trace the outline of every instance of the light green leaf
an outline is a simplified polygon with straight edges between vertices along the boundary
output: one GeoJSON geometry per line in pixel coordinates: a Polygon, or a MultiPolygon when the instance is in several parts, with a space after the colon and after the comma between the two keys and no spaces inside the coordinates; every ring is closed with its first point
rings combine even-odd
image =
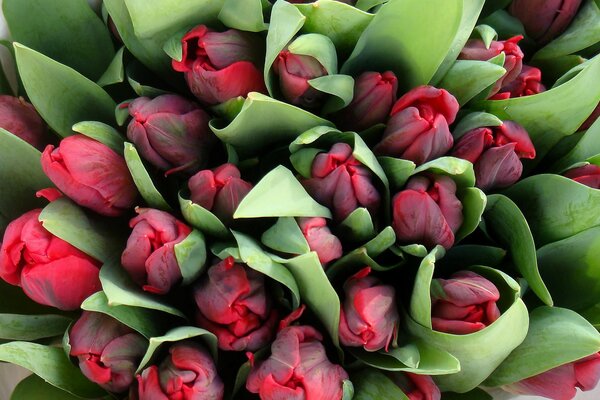
{"type": "Polygon", "coordinates": [[[248,0],[244,1],[232,0],[225,0],[223,6],[218,15],[219,20],[228,27],[240,30],[254,32],[260,32],[266,30],[267,26],[264,21],[262,0],[248,0]]]}
{"type": "Polygon", "coordinates": [[[455,96],[461,106],[464,105],[495,82],[506,73],[506,70],[502,67],[486,61],[466,60],[457,60],[451,67],[438,85],[438,87],[445,89],[455,96]]]}
{"type": "Polygon", "coordinates": [[[48,338],[62,335],[72,321],[70,318],[58,315],[32,315],[10,314],[0,314],[0,338],[2,339],[31,341],[43,338],[48,338]]]}
{"type": "Polygon", "coordinates": [[[455,140],[456,141],[466,133],[473,129],[481,127],[490,127],[501,126],[503,122],[498,118],[495,115],[483,112],[474,112],[468,114],[459,121],[453,130],[452,134],[455,140]]]}
{"type": "Polygon", "coordinates": [[[327,75],[307,81],[309,85],[315,89],[333,96],[325,105],[323,109],[323,113],[328,114],[340,110],[350,104],[353,98],[354,90],[354,79],[347,75],[327,75]]]}
{"type": "Polygon", "coordinates": [[[354,388],[353,384],[350,380],[346,379],[345,379],[342,386],[343,388],[343,393],[342,400],[352,400],[354,397],[354,388]]]}
{"type": "Polygon", "coordinates": [[[430,288],[434,272],[435,264],[437,260],[443,257],[445,253],[444,248],[440,246],[436,246],[421,262],[416,275],[413,292],[410,303],[410,314],[414,321],[427,328],[432,329],[431,314],[431,299],[430,288]]]}
{"type": "Polygon", "coordinates": [[[36,375],[30,375],[18,383],[11,395],[10,400],[80,400],[81,397],[73,395],[47,383],[41,378],[36,375]]]}
{"type": "Polygon", "coordinates": [[[192,283],[201,275],[205,268],[207,256],[206,251],[206,246],[204,236],[200,231],[193,229],[191,233],[182,241],[174,245],[175,256],[183,279],[182,284],[187,285],[192,283]]]}
{"type": "Polygon", "coordinates": [[[474,34],[478,35],[482,39],[484,43],[486,48],[489,49],[492,41],[498,39],[498,35],[496,31],[491,26],[484,24],[476,26],[474,30],[474,34]]]}
{"type": "Polygon", "coordinates": [[[108,125],[101,122],[93,121],[82,121],[84,122],[79,122],[73,125],[72,130],[89,137],[102,143],[116,152],[121,155],[123,155],[124,139],[118,131],[111,126],[108,125]]]}
{"type": "Polygon", "coordinates": [[[326,35],[311,33],[299,36],[288,45],[288,50],[293,54],[310,56],[316,59],[325,69],[329,75],[337,74],[338,68],[336,49],[332,41],[326,35]]]}
{"type": "Polygon", "coordinates": [[[421,165],[414,170],[412,175],[416,175],[425,171],[437,174],[449,176],[454,180],[458,188],[467,187],[473,187],[475,184],[475,176],[472,164],[468,161],[453,157],[446,156],[438,158],[421,165]]]}
{"type": "Polygon", "coordinates": [[[180,207],[185,220],[193,226],[203,232],[209,235],[224,239],[230,235],[229,231],[221,221],[211,212],[187,199],[182,198],[181,191],[178,196],[180,207]]]}
{"type": "Polygon", "coordinates": [[[389,378],[381,372],[374,368],[367,368],[369,369],[362,370],[351,376],[351,378],[355,388],[355,395],[353,400],[385,400],[389,399],[406,400],[410,400],[399,387],[389,378]]]}
{"type": "Polygon", "coordinates": [[[392,192],[397,191],[402,189],[407,181],[413,173],[416,167],[415,163],[409,160],[400,159],[391,157],[377,157],[378,160],[390,182],[390,187],[392,192]]]}
{"type": "Polygon", "coordinates": [[[132,143],[125,142],[124,153],[124,157],[135,184],[142,197],[148,204],[151,207],[167,211],[172,209],[157,189],[145,167],[136,149],[132,143]]]}
{"type": "Polygon", "coordinates": [[[459,229],[455,235],[455,242],[458,242],[470,235],[478,227],[485,209],[487,200],[486,196],[479,188],[467,187],[457,191],[457,196],[463,207],[463,221],[459,229]]]}
{"type": "Polygon", "coordinates": [[[597,119],[591,127],[587,130],[583,136],[571,150],[554,164],[551,169],[552,171],[561,172],[574,164],[585,160],[600,153],[600,119],[597,119]]]}
{"type": "Polygon", "coordinates": [[[340,236],[352,242],[364,242],[374,238],[376,234],[375,228],[370,214],[366,208],[360,207],[356,209],[341,222],[338,228],[340,232],[340,236]]]}
{"type": "Polygon", "coordinates": [[[97,84],[102,87],[107,86],[114,84],[123,82],[125,77],[124,62],[123,60],[125,47],[121,47],[117,52],[111,62],[106,69],[100,78],[98,79],[97,84]]]}
{"type": "Polygon", "coordinates": [[[288,217],[278,218],[276,223],[263,233],[261,240],[264,245],[274,250],[289,254],[303,254],[309,252],[310,250],[309,246],[298,224],[294,218],[288,217]]]}

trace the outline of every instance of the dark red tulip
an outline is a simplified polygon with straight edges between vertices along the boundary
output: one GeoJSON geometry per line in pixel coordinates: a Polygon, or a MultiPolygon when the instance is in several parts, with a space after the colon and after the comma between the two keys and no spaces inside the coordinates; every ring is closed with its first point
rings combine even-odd
{"type": "Polygon", "coordinates": [[[575,16],[581,3],[581,0],[513,0],[509,8],[510,13],[522,22],[528,35],[540,44],[545,44],[562,33],[569,25],[575,16]]]}
{"type": "Polygon", "coordinates": [[[324,266],[330,262],[341,257],[343,252],[342,245],[339,239],[334,235],[331,232],[327,225],[326,219],[318,217],[312,217],[310,218],[298,218],[298,223],[304,236],[308,243],[310,250],[316,252],[322,265],[324,266]]]}
{"type": "Polygon", "coordinates": [[[570,169],[564,173],[564,176],[585,185],[596,189],[600,189],[600,167],[593,164],[589,164],[584,166],[570,169]]]}
{"type": "Polygon", "coordinates": [[[33,106],[22,98],[5,95],[0,95],[0,127],[6,130],[35,147],[39,149],[43,148],[47,129],[44,122],[39,115],[33,106]]]}
{"type": "Polygon", "coordinates": [[[273,65],[273,70],[279,77],[280,88],[286,101],[295,105],[306,108],[314,108],[319,106],[325,94],[313,88],[309,85],[308,81],[328,74],[324,67],[316,58],[306,55],[293,54],[286,49],[280,52],[273,65]]]}
{"type": "Polygon", "coordinates": [[[541,82],[542,75],[541,74],[541,70],[537,68],[523,65],[521,72],[516,79],[501,88],[499,92],[489,98],[493,100],[499,100],[518,97],[534,95],[546,91],[545,87],[541,82]]]}

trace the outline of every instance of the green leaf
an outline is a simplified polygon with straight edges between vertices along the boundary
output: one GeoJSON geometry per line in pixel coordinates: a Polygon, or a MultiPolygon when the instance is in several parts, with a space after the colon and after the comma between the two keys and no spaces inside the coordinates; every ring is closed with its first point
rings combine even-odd
{"type": "Polygon", "coordinates": [[[390,182],[390,187],[393,192],[402,189],[407,181],[413,173],[416,167],[415,163],[409,160],[400,159],[391,157],[377,157],[378,160],[390,182]]]}
{"type": "Polygon", "coordinates": [[[8,362],[22,367],[29,370],[50,384],[68,392],[74,395],[86,398],[97,398],[107,393],[101,388],[84,377],[79,368],[73,365],[61,348],[57,347],[51,347],[33,343],[16,341],[0,345],[0,361],[8,362]]]}
{"type": "Polygon", "coordinates": [[[79,122],[73,125],[72,130],[89,137],[102,143],[116,152],[121,155],[123,155],[124,139],[118,131],[111,126],[108,125],[101,122],[93,121],[82,121],[84,122],[79,122]]]}
{"type": "Polygon", "coordinates": [[[506,38],[518,35],[526,36],[525,28],[519,20],[511,15],[505,9],[498,9],[498,10],[482,19],[479,22],[493,27],[500,37],[506,38]]]}
{"type": "Polygon", "coordinates": [[[463,221],[459,229],[455,235],[455,242],[461,241],[475,231],[479,224],[486,206],[487,199],[485,194],[480,189],[471,187],[468,187],[461,189],[457,192],[457,196],[463,207],[463,221]]]}
{"type": "Polygon", "coordinates": [[[475,184],[475,176],[472,164],[468,161],[458,158],[445,156],[433,160],[421,165],[414,170],[412,175],[416,175],[425,171],[437,174],[449,176],[454,180],[458,188],[469,187],[473,187],[475,184]]]}
{"type": "Polygon", "coordinates": [[[582,317],[573,311],[564,308],[542,306],[532,311],[530,317],[529,330],[525,339],[504,361],[485,382],[485,385],[494,387],[513,383],[541,373],[558,366],[583,358],[600,350],[600,334],[582,317]]]}
{"type": "Polygon", "coordinates": [[[316,59],[325,69],[329,75],[337,74],[338,68],[336,49],[332,41],[326,35],[311,33],[299,36],[288,45],[288,50],[293,54],[310,56],[316,59]]]}
{"type": "Polygon", "coordinates": [[[157,189],[149,174],[145,168],[143,163],[136,149],[132,143],[125,142],[124,153],[124,157],[135,184],[143,199],[147,202],[150,207],[168,211],[172,209],[157,189]]]}
{"type": "Polygon", "coordinates": [[[267,26],[264,21],[262,4],[261,0],[248,0],[244,1],[232,0],[225,0],[223,5],[218,15],[219,20],[228,27],[240,30],[254,32],[260,32],[266,30],[267,26]]]}
{"type": "Polygon", "coordinates": [[[110,96],[99,86],[76,71],[49,58],[19,43],[14,43],[17,66],[28,96],[38,112],[51,128],[64,138],[72,134],[72,127],[76,122],[94,120],[110,124],[114,122],[114,116],[113,112],[116,105],[110,96]]]}
{"type": "Polygon", "coordinates": [[[211,212],[187,199],[184,199],[180,192],[178,196],[181,211],[185,220],[193,226],[203,232],[209,235],[224,239],[230,236],[229,229],[211,212]]]}
{"type": "Polygon", "coordinates": [[[193,229],[191,233],[182,241],[174,245],[175,256],[183,279],[183,285],[188,285],[194,282],[201,274],[205,268],[207,256],[206,251],[206,246],[204,236],[200,231],[193,229]]]}
{"type": "Polygon", "coordinates": [[[484,43],[486,48],[489,49],[491,42],[498,39],[498,35],[496,31],[490,26],[485,24],[477,25],[474,30],[474,34],[478,35],[482,39],[484,43]]]}
{"type": "Polygon", "coordinates": [[[325,105],[322,112],[326,114],[335,112],[344,108],[350,104],[353,98],[354,92],[354,79],[347,75],[341,75],[327,75],[313,79],[308,81],[309,85],[315,89],[333,96],[325,105]]]}
{"type": "Polygon", "coordinates": [[[438,87],[445,89],[455,96],[461,106],[467,103],[477,95],[493,84],[506,73],[506,70],[502,67],[486,61],[464,60],[457,60],[451,67],[438,85],[438,87]]]}
{"type": "Polygon", "coordinates": [[[470,130],[481,127],[493,127],[502,125],[502,120],[496,117],[495,115],[483,112],[473,112],[468,114],[459,121],[455,127],[452,134],[455,140],[457,140],[470,130]]]}
{"type": "Polygon", "coordinates": [[[356,209],[341,222],[338,228],[340,231],[340,235],[346,239],[353,242],[365,242],[375,237],[377,232],[376,231],[370,214],[366,208],[360,207],[356,209]]]}
{"type": "Polygon", "coordinates": [[[351,376],[351,378],[355,388],[355,394],[353,400],[385,400],[389,399],[406,400],[410,400],[399,387],[389,378],[381,372],[373,368],[367,368],[369,369],[362,370],[351,376]]]}
{"type": "Polygon", "coordinates": [[[72,321],[70,318],[58,315],[31,315],[9,314],[0,314],[0,338],[2,339],[31,341],[43,338],[48,338],[62,335],[72,321]]]}
{"type": "Polygon", "coordinates": [[[97,80],[97,84],[102,87],[107,86],[114,84],[123,82],[125,77],[124,62],[123,60],[125,47],[121,47],[117,52],[111,62],[106,69],[99,79],[97,80]]]}
{"type": "Polygon", "coordinates": [[[115,53],[110,34],[103,22],[93,11],[85,0],[59,0],[50,2],[43,0],[5,0],[3,4],[3,11],[13,40],[39,52],[60,63],[67,65],[92,80],[97,80],[102,74],[111,61],[115,53]]]}
{"type": "Polygon", "coordinates": [[[578,66],[584,63],[587,60],[579,55],[568,55],[549,59],[539,59],[530,61],[531,65],[536,67],[543,71],[544,81],[549,82],[555,82],[553,86],[557,86],[556,82],[569,71],[578,66]]]}
{"type": "Polygon", "coordinates": [[[552,166],[551,170],[558,172],[561,172],[570,167],[574,164],[585,160],[600,153],[600,119],[597,119],[591,127],[587,130],[583,136],[572,149],[552,166]]]}
{"type": "Polygon", "coordinates": [[[355,6],[357,8],[361,10],[366,12],[374,8],[375,7],[386,3],[389,0],[357,0],[355,6]]]}
{"type": "Polygon", "coordinates": [[[410,314],[414,321],[427,328],[432,329],[431,314],[431,299],[430,288],[434,272],[435,264],[437,260],[443,257],[445,253],[444,248],[440,246],[436,246],[421,262],[415,280],[413,294],[410,303],[410,314]]]}
{"type": "Polygon", "coordinates": [[[331,213],[327,208],[322,206],[309,196],[300,183],[288,169],[283,166],[278,166],[261,179],[247,195],[243,198],[234,214],[234,219],[247,218],[274,217],[310,217],[318,216],[327,218],[331,218],[331,213]]]}
{"type": "Polygon", "coordinates": [[[288,217],[278,218],[276,223],[262,234],[261,241],[264,245],[274,250],[289,254],[303,254],[309,252],[310,250],[309,246],[298,224],[294,218],[288,217]]]}
{"type": "Polygon", "coordinates": [[[401,79],[401,92],[420,85],[427,84],[433,77],[451,48],[462,18],[462,0],[433,0],[425,2],[418,0],[391,0],[381,7],[363,33],[350,57],[343,66],[342,73],[353,75],[366,70],[382,71],[391,70],[401,79]]]}
{"type": "Polygon", "coordinates": [[[464,393],[444,392],[442,395],[442,400],[493,400],[493,396],[480,388],[476,388],[468,392],[464,393]]]}
{"type": "Polygon", "coordinates": [[[73,395],[65,391],[47,383],[41,378],[36,375],[30,375],[18,383],[11,395],[10,400],[80,400],[81,397],[73,395]]]}
{"type": "Polygon", "coordinates": [[[343,382],[343,393],[342,400],[352,400],[354,397],[354,388],[353,384],[350,380],[346,379],[343,382]]]}
{"type": "Polygon", "coordinates": [[[142,84],[137,77],[141,74],[137,71],[138,69],[136,64],[130,64],[127,68],[126,73],[128,82],[131,87],[136,94],[141,97],[150,97],[152,98],[169,93],[168,91],[149,85],[142,84]]]}

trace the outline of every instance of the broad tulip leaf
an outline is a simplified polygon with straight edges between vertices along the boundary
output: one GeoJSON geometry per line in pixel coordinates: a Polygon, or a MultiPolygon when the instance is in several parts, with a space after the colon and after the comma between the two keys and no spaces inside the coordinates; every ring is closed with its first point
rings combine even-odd
{"type": "Polygon", "coordinates": [[[219,20],[228,27],[240,30],[254,32],[260,32],[266,30],[267,26],[264,21],[263,10],[263,5],[261,0],[248,0],[244,1],[232,0],[225,0],[223,5],[218,15],[219,20]]]}
{"type": "Polygon", "coordinates": [[[148,204],[151,207],[167,211],[171,210],[171,208],[154,184],[141,159],[134,145],[128,142],[125,142],[124,151],[124,157],[135,184],[142,197],[148,204]]]}
{"type": "Polygon", "coordinates": [[[351,76],[338,74],[336,75],[327,75],[317,78],[309,80],[308,82],[310,86],[317,90],[332,96],[329,101],[325,105],[323,111],[326,114],[335,112],[344,108],[350,104],[353,98],[354,92],[354,80],[351,76]]]}
{"type": "Polygon", "coordinates": [[[487,197],[479,188],[467,187],[457,191],[457,196],[463,207],[463,221],[455,236],[455,243],[459,242],[476,230],[480,222],[487,203],[487,197]]]}
{"type": "Polygon", "coordinates": [[[102,87],[107,86],[114,84],[123,82],[125,78],[125,71],[123,58],[124,56],[124,51],[125,47],[121,47],[117,52],[111,62],[106,69],[100,78],[97,80],[97,84],[102,87]]]}
{"type": "Polygon", "coordinates": [[[0,314],[0,339],[19,340],[31,341],[43,338],[48,338],[62,335],[72,321],[70,318],[58,315],[32,315],[10,314],[0,314]]]}
{"type": "Polygon", "coordinates": [[[109,31],[85,0],[59,0],[49,2],[45,0],[5,0],[3,4],[3,11],[13,40],[39,52],[60,63],[67,65],[88,78],[95,81],[101,76],[111,61],[115,53],[114,48],[109,31]]]}
{"type": "Polygon", "coordinates": [[[409,160],[400,159],[386,156],[377,158],[385,173],[388,178],[392,192],[401,190],[414,171],[416,167],[415,163],[409,160]]]}
{"type": "Polygon", "coordinates": [[[399,387],[389,378],[381,372],[374,368],[370,368],[368,369],[362,370],[351,376],[352,381],[355,389],[355,394],[353,400],[385,400],[387,399],[410,400],[399,387]]]}
{"type": "Polygon", "coordinates": [[[38,112],[51,128],[63,137],[72,135],[71,129],[74,124],[81,121],[98,121],[110,124],[114,122],[114,109],[116,105],[110,96],[98,85],[69,67],[59,63],[36,51],[18,43],[14,43],[17,66],[28,96],[38,112]]]}
{"type": "Polygon", "coordinates": [[[490,26],[485,24],[477,25],[474,30],[474,34],[478,35],[483,41],[486,48],[489,48],[493,40],[498,40],[498,35],[496,31],[490,26]]]}
{"type": "Polygon", "coordinates": [[[353,52],[342,68],[342,73],[355,75],[363,71],[392,71],[400,78],[401,92],[411,88],[428,83],[442,63],[451,48],[462,18],[463,0],[433,0],[425,2],[418,0],[391,0],[378,11],[361,36],[353,52]]]}
{"type": "Polygon", "coordinates": [[[461,119],[456,125],[452,133],[455,140],[456,141],[466,133],[473,129],[481,127],[490,127],[501,126],[503,122],[498,118],[495,115],[483,112],[474,112],[470,113],[461,119]]]}
{"type": "Polygon", "coordinates": [[[97,385],[88,380],[81,372],[79,368],[73,365],[61,348],[46,346],[34,343],[15,341],[10,343],[0,344],[0,361],[8,362],[22,367],[29,370],[43,379],[48,383],[74,395],[86,398],[97,398],[107,393],[97,385]]]}
{"type": "Polygon", "coordinates": [[[509,14],[507,10],[499,9],[497,11],[479,20],[480,23],[489,25],[497,32],[499,36],[505,38],[520,35],[526,36],[525,28],[521,22],[516,18],[509,14]]]}
{"type": "Polygon", "coordinates": [[[13,393],[11,395],[10,400],[81,400],[81,397],[69,393],[61,389],[47,383],[41,378],[36,375],[30,375],[18,383],[14,389],[13,393]]]}
{"type": "Polygon", "coordinates": [[[204,235],[199,230],[193,229],[191,233],[182,241],[174,245],[175,256],[181,272],[183,285],[188,285],[194,282],[202,273],[206,266],[207,253],[204,235]]]}
{"type": "Polygon", "coordinates": [[[517,206],[508,198],[502,195],[497,194],[488,196],[488,203],[484,215],[484,219],[486,232],[508,248],[513,263],[516,269],[527,281],[529,286],[538,297],[546,304],[551,306],[553,303],[552,298],[541,277],[538,268],[536,257],[535,244],[528,224],[525,218],[517,206]]]}
{"type": "Polygon", "coordinates": [[[597,330],[576,312],[564,308],[541,306],[531,312],[529,330],[525,339],[504,361],[485,382],[485,386],[490,386],[494,387],[513,383],[541,373],[553,368],[585,357],[600,351],[600,335],[597,330]]]}
{"type": "Polygon", "coordinates": [[[425,327],[432,329],[431,314],[432,305],[431,300],[430,288],[433,277],[435,265],[436,261],[444,256],[445,252],[443,247],[437,245],[421,262],[415,278],[413,294],[410,303],[410,315],[416,322],[425,327]]]}
{"type": "Polygon", "coordinates": [[[228,237],[230,234],[228,230],[218,217],[211,212],[191,201],[182,197],[181,193],[179,193],[178,197],[181,210],[185,220],[193,226],[208,235],[223,239],[228,237]]]}
{"type": "Polygon", "coordinates": [[[340,236],[352,242],[365,242],[375,237],[377,233],[376,231],[370,214],[366,208],[360,207],[356,209],[342,221],[338,227],[340,232],[340,236]]]}
{"type": "Polygon", "coordinates": [[[262,243],[272,249],[277,251],[289,254],[303,254],[309,252],[310,248],[298,224],[294,218],[288,217],[278,218],[276,223],[263,233],[261,240],[262,243]]]}
{"type": "Polygon", "coordinates": [[[118,131],[111,126],[101,122],[95,121],[82,121],[84,122],[79,122],[73,125],[72,130],[89,137],[102,143],[116,152],[121,155],[123,155],[124,143],[124,139],[118,131]]]}
{"type": "Polygon", "coordinates": [[[560,85],[559,79],[567,74],[568,72],[584,63],[586,59],[579,55],[574,54],[548,59],[538,59],[531,61],[532,65],[543,71],[544,77],[544,81],[549,82],[554,82],[552,87],[560,85]]]}
{"type": "Polygon", "coordinates": [[[477,245],[458,245],[449,249],[443,259],[440,260],[436,266],[439,270],[444,271],[444,274],[458,271],[464,269],[465,266],[476,265],[485,265],[491,267],[498,267],[502,262],[506,256],[507,250],[498,247],[477,245]]]}
{"type": "Polygon", "coordinates": [[[468,161],[458,158],[445,156],[433,160],[421,165],[414,170],[412,175],[416,175],[422,172],[428,172],[437,174],[450,176],[455,182],[458,188],[469,187],[473,187],[475,184],[475,175],[472,164],[468,161]]]}
{"type": "Polygon", "coordinates": [[[582,162],[590,157],[600,154],[600,119],[597,119],[591,127],[587,130],[583,136],[572,149],[552,166],[552,171],[561,172],[578,162],[582,162]]]}
{"type": "Polygon", "coordinates": [[[464,105],[495,82],[507,72],[503,67],[486,61],[466,60],[456,60],[438,85],[438,87],[445,89],[455,96],[460,106],[464,105]]]}
{"type": "Polygon", "coordinates": [[[316,59],[325,69],[329,75],[337,74],[338,68],[336,49],[333,43],[327,36],[319,34],[312,33],[308,34],[300,35],[287,46],[287,49],[293,54],[310,56],[316,59]]]}

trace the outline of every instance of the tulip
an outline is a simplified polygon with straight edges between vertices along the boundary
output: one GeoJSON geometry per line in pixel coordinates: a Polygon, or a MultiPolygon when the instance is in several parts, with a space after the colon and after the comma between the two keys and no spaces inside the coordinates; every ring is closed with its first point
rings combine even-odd
{"type": "Polygon", "coordinates": [[[22,98],[5,95],[0,95],[0,127],[6,130],[35,147],[39,149],[43,148],[44,140],[46,133],[46,127],[43,121],[33,106],[22,98]]]}
{"type": "Polygon", "coordinates": [[[322,343],[322,335],[310,326],[289,326],[282,329],[271,346],[271,355],[267,360],[253,365],[246,382],[246,388],[252,393],[258,394],[264,400],[287,399],[291,400],[310,399],[320,400],[341,399],[343,394],[343,381],[348,379],[348,375],[342,367],[331,363],[327,357],[325,349],[322,343]]]}
{"type": "Polygon", "coordinates": [[[515,383],[503,386],[502,389],[515,394],[522,394],[527,395],[540,396],[556,400],[570,400],[576,397],[577,388],[585,392],[593,390],[597,385],[600,380],[600,353],[596,353],[577,361],[562,365],[542,373],[515,383]]]}
{"type": "Polygon", "coordinates": [[[129,106],[129,113],[133,118],[127,129],[127,136],[135,145],[145,159],[168,174],[179,171],[194,172],[204,165],[210,153],[211,142],[214,137],[208,126],[210,116],[195,104],[177,95],[163,95],[153,99],[143,97],[135,99],[129,106]]]}
{"type": "Polygon", "coordinates": [[[339,334],[341,343],[346,346],[355,347],[362,347],[368,351],[377,351],[383,349],[387,350],[392,339],[396,337],[399,323],[399,316],[396,304],[395,290],[393,286],[384,284],[377,278],[369,276],[371,269],[366,267],[348,279],[344,284],[345,300],[340,312],[339,334]]]}
{"type": "Polygon", "coordinates": [[[518,97],[534,95],[542,92],[546,90],[544,85],[541,82],[541,70],[537,68],[523,65],[521,72],[516,79],[502,87],[499,92],[490,98],[493,100],[499,100],[518,97]]]}
{"type": "Polygon", "coordinates": [[[405,159],[421,164],[443,155],[452,147],[453,139],[448,126],[454,121],[459,108],[457,100],[448,91],[430,86],[420,86],[410,91],[400,98],[393,106],[388,123],[382,139],[373,149],[376,154],[396,157],[405,159]]]}
{"type": "Polygon", "coordinates": [[[236,166],[232,164],[225,164],[215,169],[200,171],[190,178],[188,182],[188,187],[191,194],[191,201],[212,212],[220,218],[223,222],[230,223],[233,219],[233,215],[243,198],[249,193],[253,185],[246,181],[242,180],[240,172],[236,166]]]}
{"type": "Polygon", "coordinates": [[[86,377],[110,392],[122,392],[128,389],[133,382],[136,369],[146,351],[148,343],[142,336],[123,324],[105,314],[94,312],[84,311],[69,333],[70,355],[77,358],[81,370],[86,377]]]}
{"type": "Polygon", "coordinates": [[[459,139],[452,154],[455,157],[465,159],[473,163],[476,176],[476,185],[483,190],[508,187],[513,184],[520,178],[523,168],[520,158],[534,159],[536,154],[535,149],[525,129],[514,121],[504,121],[501,126],[476,128],[468,132],[459,139]]]}
{"type": "Polygon", "coordinates": [[[62,139],[58,148],[49,144],[41,155],[41,163],[43,171],[59,189],[78,204],[105,216],[116,216],[121,215],[134,206],[137,196],[137,190],[124,159],[110,148],[99,142],[83,135],[74,135],[62,139]]]}
{"type": "Polygon", "coordinates": [[[264,275],[242,264],[235,263],[233,258],[229,257],[210,268],[194,289],[194,297],[198,308],[197,319],[198,325],[217,335],[219,348],[228,351],[255,351],[269,343],[272,338],[277,322],[277,312],[272,308],[270,299],[267,295],[265,284],[264,275]]]}
{"type": "Polygon", "coordinates": [[[387,376],[391,378],[394,383],[401,388],[408,398],[410,400],[441,400],[441,392],[431,377],[427,375],[422,375],[405,372],[400,372],[396,373],[389,373],[387,376]]]}
{"type": "Polygon", "coordinates": [[[314,159],[311,170],[312,178],[303,180],[302,183],[308,192],[312,196],[319,202],[332,210],[336,220],[341,221],[358,207],[365,207],[372,213],[376,212],[380,202],[380,196],[372,182],[372,173],[354,157],[352,148],[347,143],[335,143],[328,153],[319,153],[314,159]]]}
{"type": "Polygon", "coordinates": [[[327,222],[324,218],[318,217],[314,217],[310,218],[299,218],[298,223],[303,235],[308,243],[310,250],[316,252],[321,263],[324,266],[330,262],[341,257],[343,253],[341,241],[336,236],[332,234],[330,230],[327,226],[327,222]]]}
{"type": "Polygon", "coordinates": [[[568,171],[564,172],[564,176],[585,185],[596,189],[600,189],[600,167],[593,164],[589,164],[584,166],[570,169],[568,171]]]}
{"type": "Polygon", "coordinates": [[[295,105],[306,108],[313,108],[318,107],[325,94],[311,87],[308,81],[328,74],[324,67],[316,58],[306,55],[301,55],[292,53],[286,50],[280,52],[273,65],[273,70],[279,77],[280,88],[286,101],[295,105]]]}
{"type": "Polygon", "coordinates": [[[595,122],[600,116],[600,102],[599,102],[595,109],[594,109],[590,115],[579,128],[578,131],[583,131],[589,129],[595,122]]]}
{"type": "Polygon", "coordinates": [[[129,226],[133,229],[127,241],[127,245],[121,256],[121,263],[136,283],[142,286],[145,291],[157,294],[165,294],[183,278],[175,254],[174,246],[184,240],[191,233],[192,229],[165,211],[145,208],[139,208],[135,211],[140,215],[130,220],[129,226]]]}
{"type": "Polygon", "coordinates": [[[393,227],[399,242],[409,244],[418,243],[430,248],[440,244],[448,250],[454,243],[455,235],[463,222],[462,205],[456,196],[456,184],[450,177],[439,175],[420,175],[412,178],[407,182],[406,189],[393,196],[393,227]]]}
{"type": "Polygon", "coordinates": [[[509,12],[515,17],[521,21],[528,35],[536,41],[541,44],[547,43],[562,33],[569,25],[575,16],[581,3],[581,0],[513,0],[509,8],[509,12]]]}
{"type": "Polygon", "coordinates": [[[204,347],[192,341],[174,343],[169,349],[169,354],[159,366],[153,365],[147,368],[137,377],[138,383],[138,395],[140,400],[176,400],[191,399],[222,400],[224,395],[224,385],[217,373],[214,362],[204,347]]]}
{"type": "Polygon", "coordinates": [[[348,106],[335,115],[335,122],[343,129],[355,131],[361,131],[377,124],[385,122],[390,112],[395,101],[398,88],[398,82],[394,73],[389,70],[383,73],[373,72],[365,72],[358,76],[355,82],[353,100],[348,106]]]}
{"type": "Polygon", "coordinates": [[[431,297],[432,301],[432,326],[434,330],[454,334],[468,334],[482,330],[500,317],[500,312],[496,304],[500,297],[499,291],[494,284],[485,278],[473,272],[467,271],[461,271],[452,275],[451,279],[435,279],[432,285],[431,297]]]}
{"type": "Polygon", "coordinates": [[[224,32],[215,32],[203,25],[199,25],[182,37],[182,61],[172,60],[172,66],[175,71],[183,72],[189,87],[193,94],[201,101],[208,104],[218,104],[239,96],[244,96],[253,91],[266,93],[260,60],[264,57],[260,37],[252,33],[244,32],[232,29],[224,32]]]}

